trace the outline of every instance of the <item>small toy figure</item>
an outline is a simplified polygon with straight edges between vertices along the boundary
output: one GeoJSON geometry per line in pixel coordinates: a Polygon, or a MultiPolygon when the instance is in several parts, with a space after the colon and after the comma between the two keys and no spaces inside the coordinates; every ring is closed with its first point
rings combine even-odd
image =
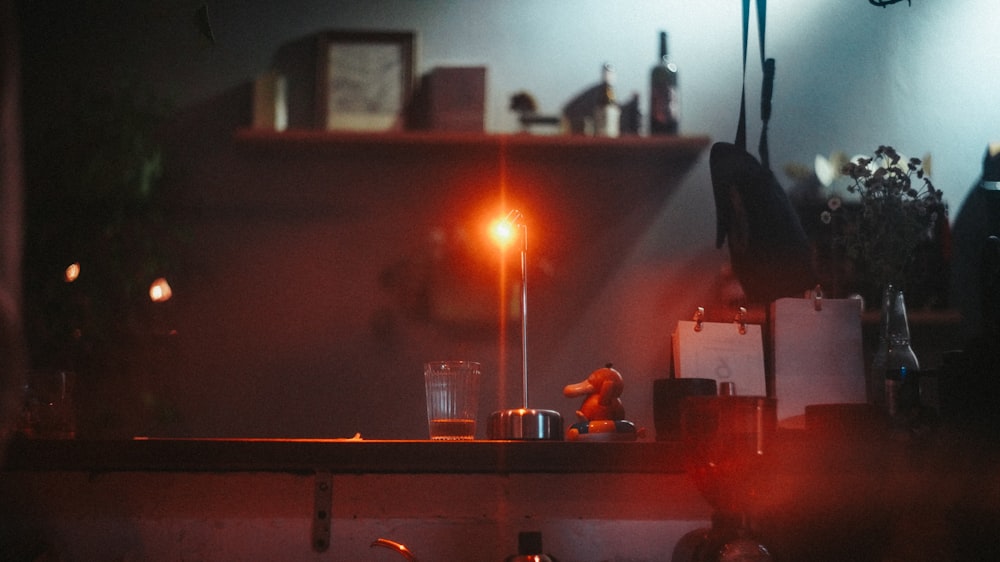
{"type": "Polygon", "coordinates": [[[622,375],[609,364],[602,368],[595,370],[584,381],[564,387],[564,395],[568,397],[587,396],[576,413],[580,421],[572,425],[567,432],[567,440],[580,440],[630,441],[636,439],[639,433],[631,422],[625,420],[625,409],[620,399],[624,386],[622,375]]]}
{"type": "Polygon", "coordinates": [[[624,407],[619,397],[623,391],[624,383],[621,374],[609,363],[603,368],[593,371],[584,381],[566,386],[563,392],[568,397],[587,396],[577,412],[578,417],[583,421],[608,420],[617,420],[624,419],[625,415],[624,407]]]}

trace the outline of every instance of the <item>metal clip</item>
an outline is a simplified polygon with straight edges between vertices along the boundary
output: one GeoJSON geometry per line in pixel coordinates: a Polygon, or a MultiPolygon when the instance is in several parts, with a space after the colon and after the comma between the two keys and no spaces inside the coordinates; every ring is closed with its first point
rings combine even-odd
{"type": "Polygon", "coordinates": [[[747,320],[746,320],[748,312],[746,308],[741,306],[738,310],[735,321],[738,325],[739,334],[744,336],[747,332],[747,320]]]}
{"type": "Polygon", "coordinates": [[[703,324],[705,313],[705,309],[702,307],[697,307],[693,320],[695,322],[694,329],[695,332],[700,332],[703,328],[703,324]]]}

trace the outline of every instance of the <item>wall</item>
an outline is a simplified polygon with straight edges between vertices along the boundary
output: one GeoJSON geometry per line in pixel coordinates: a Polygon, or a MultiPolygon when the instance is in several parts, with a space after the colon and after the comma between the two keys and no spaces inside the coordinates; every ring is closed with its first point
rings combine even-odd
{"type": "MultiPolygon", "coordinates": [[[[611,7],[597,0],[570,3],[557,0],[489,2],[378,0],[299,1],[282,4],[184,0],[123,7],[98,2],[98,8],[33,7],[26,40],[50,61],[82,60],[82,64],[27,69],[58,76],[62,84],[107,79],[125,69],[138,69],[164,92],[176,95],[182,106],[210,98],[269,69],[287,44],[326,29],[407,29],[419,34],[418,72],[449,64],[486,64],[489,68],[488,129],[499,132],[516,130],[515,116],[506,110],[510,94],[525,88],[535,94],[543,111],[556,112],[575,93],[597,81],[602,62],[615,63],[621,95],[636,91],[646,98],[647,72],[656,55],[657,32],[669,31],[671,51],[682,71],[683,131],[727,139],[734,135],[738,106],[741,56],[740,3],[709,3],[678,0],[628,0],[611,7]],[[206,41],[193,24],[193,12],[203,4],[207,7],[216,43],[206,41]]],[[[879,9],[862,0],[798,3],[787,0],[768,3],[767,55],[778,60],[771,142],[776,167],[791,162],[810,164],[815,154],[868,152],[881,143],[891,143],[908,155],[933,154],[936,179],[956,207],[977,177],[985,144],[995,139],[996,108],[990,96],[1000,79],[987,70],[996,66],[1000,50],[989,16],[997,10],[988,0],[975,0],[958,5],[919,1],[879,9]]],[[[751,33],[748,63],[750,139],[756,135],[759,70],[757,43],[751,33]]],[[[72,87],[53,94],[72,97],[72,87]]]]}
{"type": "MultiPolygon", "coordinates": [[[[373,291],[380,270],[368,260],[373,249],[388,259],[394,244],[424,235],[402,230],[409,205],[398,201],[387,214],[380,204],[420,194],[398,186],[413,178],[402,167],[374,169],[383,183],[335,184],[324,165],[312,164],[267,181],[244,167],[256,158],[233,144],[232,130],[249,122],[248,83],[257,75],[290,59],[314,33],[328,29],[411,29],[419,35],[418,72],[449,64],[488,65],[487,128],[494,133],[514,131],[514,116],[505,109],[511,93],[525,88],[535,94],[543,111],[555,113],[570,96],[592,84],[605,60],[617,66],[619,91],[645,93],[646,75],[655,55],[657,31],[669,30],[671,50],[681,69],[682,131],[730,141],[735,131],[740,83],[740,19],[738,3],[626,1],[611,5],[597,0],[472,2],[382,0],[266,3],[183,1],[58,7],[22,1],[26,128],[39,132],[84,89],[135,73],[178,101],[179,113],[168,140],[170,177],[197,218],[190,225],[202,237],[193,256],[196,265],[177,281],[177,307],[199,323],[180,327],[181,336],[200,345],[152,376],[152,390],[175,405],[177,416],[153,431],[200,435],[363,434],[380,437],[420,436],[419,363],[431,353],[486,355],[495,347],[491,341],[464,346],[420,328],[396,355],[382,355],[366,324],[381,305],[373,291]],[[334,203],[312,208],[313,194],[336,188],[336,193],[372,194],[347,215],[334,203]],[[363,240],[362,252],[333,254],[351,275],[338,277],[335,290],[325,286],[330,248],[342,252],[363,240]],[[326,350],[298,347],[294,336],[308,331],[330,343],[326,350]],[[194,25],[194,13],[207,5],[214,43],[194,25]],[[204,318],[205,304],[228,307],[230,314],[204,318]],[[237,271],[253,273],[228,293],[226,287],[237,271]],[[370,244],[387,226],[394,234],[379,244],[370,244]],[[269,324],[281,310],[288,312],[283,324],[269,324]],[[248,206],[244,198],[267,195],[248,206]]],[[[911,155],[933,154],[934,178],[955,209],[974,180],[1000,109],[989,99],[1000,77],[977,70],[995,68],[1000,47],[985,15],[997,10],[988,0],[944,4],[919,0],[879,10],[862,0],[802,2],[769,2],[767,55],[777,58],[774,113],[770,129],[772,163],[811,163],[816,154],[866,152],[886,142],[911,155]]],[[[620,238],[615,226],[598,225],[608,236],[599,242],[618,262],[579,284],[581,298],[570,303],[574,313],[534,329],[538,406],[559,409],[571,420],[575,404],[561,397],[559,389],[610,359],[626,374],[629,416],[642,426],[653,427],[648,389],[668,366],[667,339],[673,324],[707,299],[727,253],[713,248],[714,214],[705,158],[664,197],[633,202],[649,213],[636,232],[620,238]]],[[[758,51],[751,40],[748,67],[750,140],[757,136],[758,51]]],[[[501,180],[485,176],[474,181],[487,184],[501,180]]]]}

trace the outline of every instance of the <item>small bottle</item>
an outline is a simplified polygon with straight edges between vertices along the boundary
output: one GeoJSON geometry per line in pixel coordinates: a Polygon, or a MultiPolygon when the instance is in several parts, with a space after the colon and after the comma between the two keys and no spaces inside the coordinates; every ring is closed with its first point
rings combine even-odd
{"type": "Polygon", "coordinates": [[[593,119],[595,136],[610,137],[618,137],[620,130],[620,120],[621,110],[616,100],[614,88],[614,70],[612,65],[605,63],[602,68],[602,82],[596,100],[593,119]]]}
{"type": "Polygon", "coordinates": [[[506,558],[504,562],[553,562],[553,559],[547,555],[543,554],[542,543],[542,536],[540,532],[520,532],[518,536],[518,554],[506,558]]]}
{"type": "Polygon", "coordinates": [[[621,106],[620,127],[620,135],[626,136],[629,135],[637,135],[640,133],[641,123],[640,101],[638,92],[633,92],[632,98],[628,102],[621,106]]]}
{"type": "Polygon", "coordinates": [[[678,70],[676,65],[669,57],[667,46],[667,32],[660,32],[659,59],[656,65],[652,68],[650,78],[650,109],[649,114],[651,135],[676,135],[679,130],[678,70]]]}
{"type": "Polygon", "coordinates": [[[910,344],[910,335],[905,301],[902,290],[896,290],[892,296],[891,307],[889,311],[887,337],[888,345],[885,363],[885,398],[886,410],[891,418],[905,417],[919,408],[919,374],[920,368],[918,359],[910,344]]]}

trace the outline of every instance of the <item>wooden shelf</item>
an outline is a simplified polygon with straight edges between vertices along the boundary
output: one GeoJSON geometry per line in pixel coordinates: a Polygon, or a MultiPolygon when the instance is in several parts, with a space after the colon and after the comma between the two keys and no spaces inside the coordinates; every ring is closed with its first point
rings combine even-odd
{"type": "Polygon", "coordinates": [[[453,474],[562,473],[682,473],[679,444],[671,442],[639,442],[617,443],[473,441],[452,442],[385,440],[265,439],[147,439],[125,440],[38,440],[16,439],[8,445],[4,467],[5,471],[74,471],[97,472],[142,471],[219,472],[312,472],[320,470],[336,473],[449,473],[453,474]]]}
{"type": "Polygon", "coordinates": [[[572,151],[601,151],[613,154],[653,153],[692,161],[708,146],[710,139],[706,136],[659,136],[653,137],[629,136],[610,138],[564,135],[502,134],[434,132],[390,132],[386,133],[338,132],[311,130],[291,130],[279,132],[270,130],[240,129],[235,134],[236,141],[241,144],[261,147],[303,148],[384,147],[494,148],[529,149],[572,151]]]}

